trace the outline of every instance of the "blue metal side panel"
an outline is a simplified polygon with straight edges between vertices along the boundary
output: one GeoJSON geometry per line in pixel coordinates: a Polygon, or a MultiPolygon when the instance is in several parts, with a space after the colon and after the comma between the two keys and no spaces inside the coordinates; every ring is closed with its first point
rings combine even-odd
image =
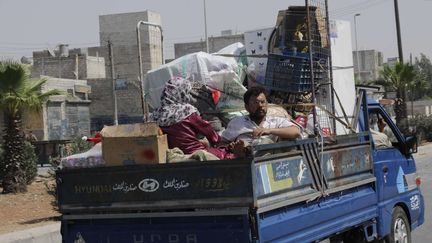
{"type": "Polygon", "coordinates": [[[377,207],[377,196],[375,191],[370,187],[364,187],[355,189],[343,191],[337,195],[323,199],[319,202],[306,204],[279,209],[260,214],[258,222],[260,242],[309,242],[317,240],[374,218],[378,216],[377,207]]]}
{"type": "Polygon", "coordinates": [[[147,218],[131,219],[104,219],[92,220],[88,219],[64,221],[62,227],[63,242],[67,243],[80,242],[105,243],[145,242],[160,243],[172,242],[181,243],[187,243],[191,242],[204,243],[237,242],[236,243],[250,242],[250,236],[249,225],[247,215],[241,216],[216,216],[194,217],[147,218]],[[81,239],[85,241],[78,241],[81,239]]]}
{"type": "Polygon", "coordinates": [[[387,148],[389,149],[375,150],[373,156],[375,162],[374,167],[375,175],[377,179],[378,188],[377,189],[379,196],[380,201],[385,201],[395,197],[399,195],[398,188],[398,173],[402,170],[403,174],[411,174],[416,172],[416,168],[414,160],[408,160],[402,155],[398,149],[394,148],[387,148]],[[388,169],[388,172],[383,172],[383,168],[385,165],[388,169]]]}
{"type": "Polygon", "coordinates": [[[384,236],[390,233],[390,228],[393,208],[397,205],[403,205],[403,207],[407,212],[407,216],[411,223],[412,230],[423,223],[424,219],[424,200],[419,188],[410,189],[408,184],[412,184],[414,182],[408,182],[405,177],[409,175],[415,174],[416,170],[415,161],[411,158],[405,158],[396,147],[374,151],[374,169],[377,180],[377,190],[380,203],[379,202],[378,235],[384,236]],[[387,166],[387,173],[382,169],[387,166]]]}
{"type": "Polygon", "coordinates": [[[399,196],[383,202],[379,203],[378,210],[379,210],[378,231],[378,235],[384,236],[390,233],[391,226],[391,221],[393,208],[397,205],[403,205],[403,209],[408,210],[408,217],[411,223],[411,230],[413,230],[424,223],[424,198],[419,189],[417,189],[405,193],[399,196]]]}

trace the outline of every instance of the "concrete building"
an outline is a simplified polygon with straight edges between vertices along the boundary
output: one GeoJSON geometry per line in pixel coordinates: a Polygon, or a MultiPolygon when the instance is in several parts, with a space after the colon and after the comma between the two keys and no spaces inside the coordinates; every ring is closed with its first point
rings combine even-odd
{"type": "MultiPolygon", "coordinates": [[[[67,50],[67,45],[59,45],[58,50],[52,51],[33,52],[34,63],[32,75],[36,77],[43,75],[60,78],[88,80],[88,84],[92,87],[92,92],[88,94],[88,99],[92,101],[89,106],[91,125],[91,131],[98,131],[105,125],[112,125],[114,121],[114,110],[113,75],[116,87],[118,123],[141,122],[143,116],[139,76],[138,51],[136,28],[138,22],[143,21],[161,25],[161,18],[159,14],[151,11],[115,14],[99,16],[100,46],[67,50]],[[109,55],[109,41],[112,46],[112,56],[109,55]]],[[[159,67],[162,63],[162,34],[159,28],[147,25],[140,25],[142,66],[144,75],[149,70],[159,67]]]]}
{"type": "Polygon", "coordinates": [[[391,58],[387,58],[387,63],[385,63],[391,67],[394,67],[395,66],[398,61],[399,63],[399,58],[397,57],[393,57],[391,58]]]}
{"type": "Polygon", "coordinates": [[[432,115],[432,100],[419,100],[412,102],[413,101],[408,101],[407,104],[407,113],[410,118],[413,115],[424,115],[428,116],[432,115]]]}
{"type": "Polygon", "coordinates": [[[383,66],[383,53],[375,50],[362,50],[357,52],[353,50],[353,54],[354,72],[356,81],[360,83],[366,83],[370,81],[374,81],[378,79],[380,74],[380,70],[382,70],[383,66]],[[358,59],[357,57],[358,54],[358,59]]]}
{"type": "MultiPolygon", "coordinates": [[[[105,125],[113,124],[114,120],[114,111],[113,84],[111,72],[111,61],[108,50],[108,42],[112,43],[112,50],[113,68],[116,87],[118,118],[119,124],[126,123],[141,122],[143,118],[139,74],[137,37],[136,32],[137,22],[143,21],[161,25],[161,18],[159,14],[151,11],[145,11],[141,12],[127,13],[105,15],[99,16],[100,38],[100,47],[88,47],[88,54],[104,57],[106,65],[106,71],[107,75],[105,80],[94,79],[89,77],[88,80],[94,91],[90,96],[92,103],[90,107],[92,131],[99,130],[105,125]]],[[[140,27],[141,50],[143,74],[152,69],[159,67],[162,63],[163,56],[162,39],[162,33],[158,27],[141,24],[140,27]]]]}
{"type": "Polygon", "coordinates": [[[87,79],[91,78],[96,79],[105,79],[106,77],[104,57],[98,56],[90,56],[87,48],[74,49],[69,50],[67,45],[59,45],[57,50],[49,50],[33,52],[33,57],[32,78],[46,78],[48,80],[42,88],[42,92],[52,89],[58,89],[64,91],[68,95],[57,96],[51,97],[48,102],[44,105],[42,113],[32,113],[26,112],[23,116],[23,123],[25,131],[32,130],[39,140],[62,140],[71,139],[85,135],[90,135],[90,104],[89,95],[91,92],[91,87],[87,85],[87,79]]]}
{"type": "Polygon", "coordinates": [[[63,140],[72,139],[78,136],[86,135],[90,135],[90,118],[89,109],[90,101],[87,95],[92,91],[86,80],[66,79],[48,77],[43,75],[42,78],[46,78],[47,82],[42,87],[42,93],[49,90],[56,89],[64,91],[67,94],[52,96],[43,106],[41,112],[33,112],[25,111],[22,117],[24,132],[33,131],[38,140],[63,140]]]}
{"type": "MultiPolygon", "coordinates": [[[[240,42],[244,44],[244,34],[227,35],[231,32],[227,31],[223,31],[222,36],[214,37],[209,37],[208,44],[209,42],[209,52],[211,53],[216,52],[225,47],[231,44],[235,43],[240,42]]],[[[178,58],[185,55],[196,52],[202,51],[206,52],[206,44],[205,39],[204,41],[184,43],[180,43],[174,44],[175,58],[178,58]]]]}
{"type": "Polygon", "coordinates": [[[51,51],[45,50],[43,51],[33,52],[33,62],[32,75],[35,79],[41,76],[47,76],[60,78],[73,79],[102,78],[106,78],[105,69],[105,61],[103,57],[97,56],[89,56],[87,48],[84,48],[69,50],[67,45],[60,45],[58,50],[51,51]]]}
{"type": "MultiPolygon", "coordinates": [[[[161,25],[161,18],[159,14],[148,10],[141,12],[115,14],[99,16],[100,46],[105,50],[99,52],[105,59],[108,64],[109,60],[106,50],[109,41],[111,41],[114,50],[114,55],[115,75],[123,78],[127,78],[133,81],[137,81],[138,69],[138,51],[136,29],[138,21],[143,21],[161,25]]],[[[142,62],[144,73],[149,70],[159,67],[162,63],[162,46],[160,29],[156,27],[142,24],[140,28],[142,56],[142,62]]],[[[98,48],[91,48],[89,52],[94,55],[98,48]]]]}

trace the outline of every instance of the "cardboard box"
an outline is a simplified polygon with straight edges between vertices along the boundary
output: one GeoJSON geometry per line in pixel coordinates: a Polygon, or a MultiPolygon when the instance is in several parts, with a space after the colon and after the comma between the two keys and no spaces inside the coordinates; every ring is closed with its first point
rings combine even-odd
{"type": "Polygon", "coordinates": [[[120,165],[143,164],[149,164],[166,163],[166,152],[168,148],[168,144],[166,135],[160,135],[160,129],[156,123],[139,123],[137,124],[130,124],[114,126],[105,126],[101,132],[102,136],[102,154],[107,166],[120,165]]]}

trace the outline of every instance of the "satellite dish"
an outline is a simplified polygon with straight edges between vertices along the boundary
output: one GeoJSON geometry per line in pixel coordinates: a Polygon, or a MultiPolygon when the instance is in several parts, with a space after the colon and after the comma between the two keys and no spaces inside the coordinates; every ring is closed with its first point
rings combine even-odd
{"type": "Polygon", "coordinates": [[[25,56],[22,56],[20,60],[22,62],[20,63],[27,64],[31,64],[31,62],[29,58],[25,56]]]}

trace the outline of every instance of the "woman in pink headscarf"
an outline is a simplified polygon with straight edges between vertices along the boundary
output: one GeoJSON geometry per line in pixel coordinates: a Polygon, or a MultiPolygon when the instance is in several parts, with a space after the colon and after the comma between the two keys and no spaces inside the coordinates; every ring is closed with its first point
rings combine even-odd
{"type": "Polygon", "coordinates": [[[229,159],[234,158],[234,155],[223,148],[212,147],[220,142],[221,138],[213,129],[209,122],[202,119],[197,109],[190,104],[194,99],[191,94],[192,89],[192,85],[191,81],[181,78],[176,77],[168,81],[166,84],[161,97],[161,107],[156,110],[153,114],[153,118],[157,121],[159,125],[168,138],[169,148],[179,147],[185,154],[191,154],[198,150],[205,150],[216,156],[220,159],[229,159]],[[200,141],[197,137],[198,134],[205,136],[210,144],[200,141]]]}

